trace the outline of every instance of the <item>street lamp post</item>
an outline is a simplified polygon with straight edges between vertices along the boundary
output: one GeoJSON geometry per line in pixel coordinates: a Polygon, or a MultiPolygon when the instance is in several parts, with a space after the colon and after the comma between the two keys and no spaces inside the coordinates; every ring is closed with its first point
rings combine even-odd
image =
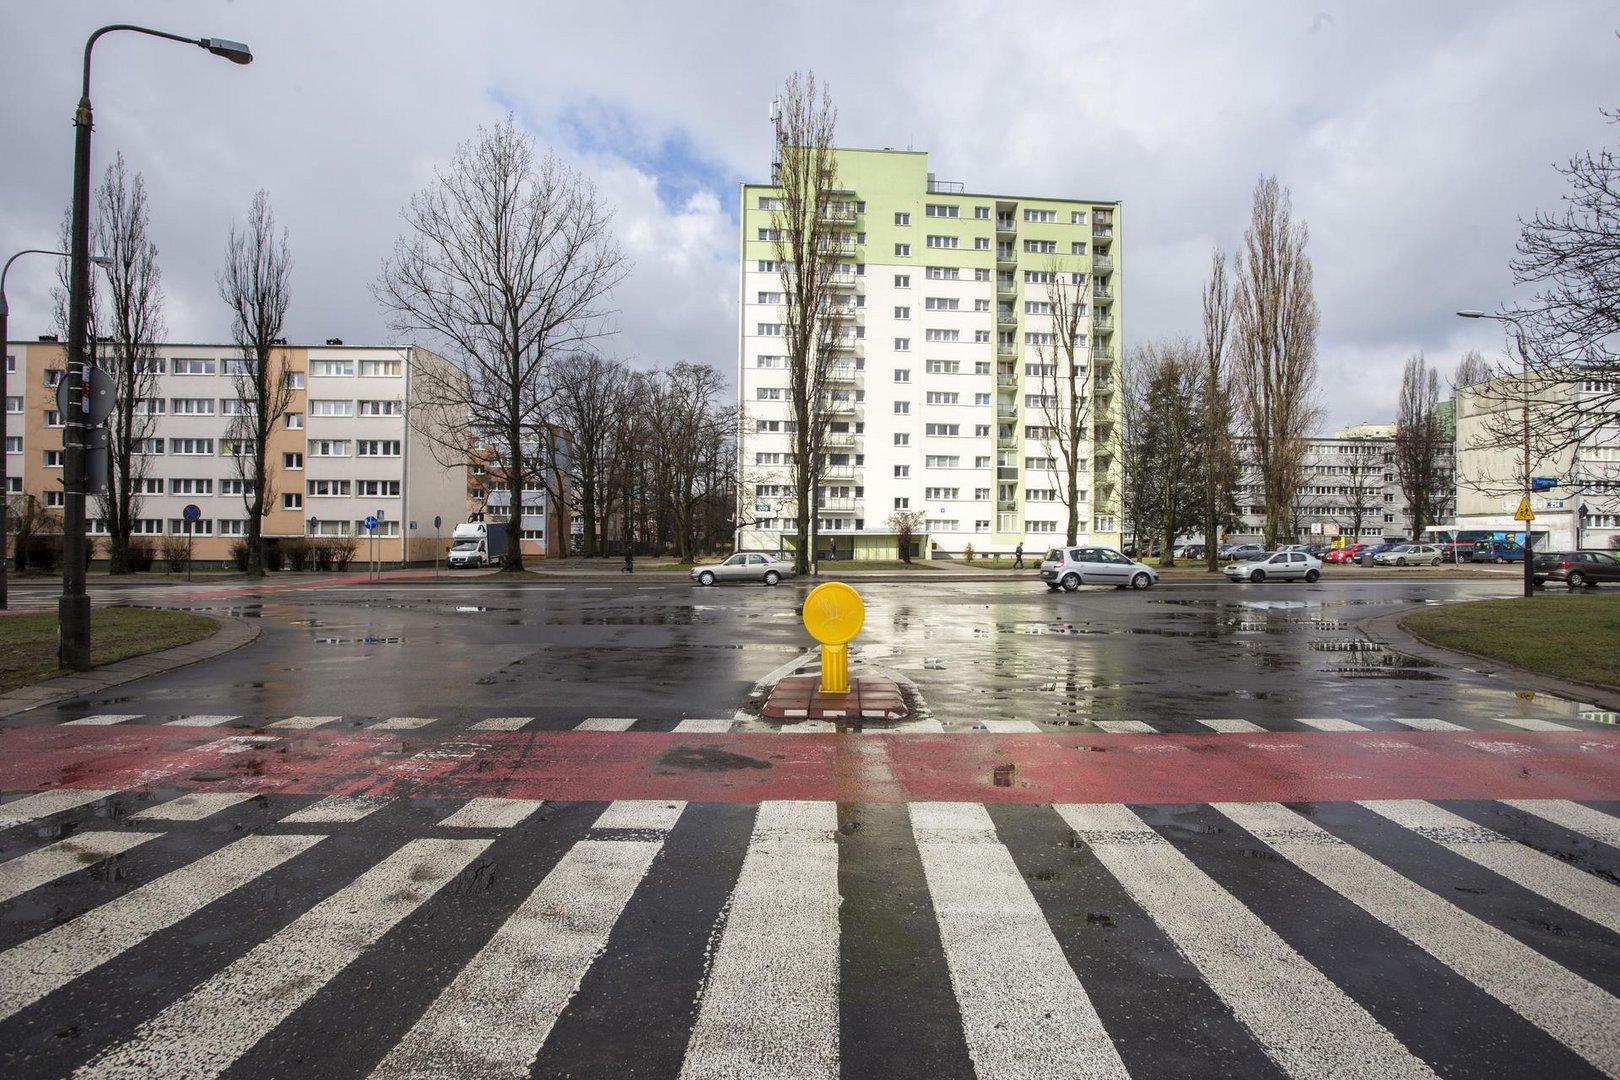
{"type": "MultiPolygon", "coordinates": [[[[1528,355],[1522,326],[1518,320],[1511,316],[1490,314],[1479,310],[1467,309],[1456,312],[1459,317],[1474,319],[1485,319],[1512,324],[1515,334],[1516,346],[1521,362],[1521,411],[1522,433],[1521,437],[1522,465],[1521,477],[1523,497],[1528,507],[1532,488],[1529,411],[1528,355]]],[[[1523,597],[1533,597],[1533,543],[1531,522],[1524,523],[1523,597]]]]}
{"type": "Polygon", "coordinates": [[[67,398],[64,422],[63,588],[59,603],[59,666],[80,671],[90,667],[90,602],[86,592],[85,477],[86,422],[85,410],[89,268],[88,245],[93,113],[90,98],[91,53],[98,38],[113,31],[127,31],[198,46],[241,65],[252,62],[249,47],[238,42],[208,38],[195,39],[130,24],[116,24],[100,28],[89,37],[84,48],[81,97],[74,115],[75,143],[70,227],[67,398]]]}
{"type": "MultiPolygon", "coordinates": [[[[9,308],[5,293],[5,280],[12,263],[24,254],[40,254],[67,258],[70,253],[46,249],[25,249],[14,254],[0,268],[0,351],[9,339],[8,332],[9,308]]],[[[6,452],[3,448],[5,438],[8,434],[8,416],[0,410],[0,530],[6,529],[6,516],[3,509],[9,504],[9,494],[7,490],[7,461],[6,452]]],[[[7,576],[4,541],[0,538],[0,611],[8,607],[7,576]]],[[[111,260],[103,256],[91,256],[90,261],[103,266],[111,265],[111,260]]],[[[8,378],[0,374],[0,385],[9,386],[8,378]]]]}

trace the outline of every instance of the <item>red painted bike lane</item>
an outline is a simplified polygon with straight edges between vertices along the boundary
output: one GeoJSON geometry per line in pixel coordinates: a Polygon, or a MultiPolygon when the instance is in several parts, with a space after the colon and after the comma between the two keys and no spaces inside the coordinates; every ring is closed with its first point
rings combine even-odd
{"type": "Polygon", "coordinates": [[[1293,802],[1392,799],[1620,799],[1620,732],[1315,732],[1248,734],[707,734],[615,732],[471,732],[449,739],[413,739],[382,732],[288,733],[165,726],[96,727],[19,728],[0,734],[0,789],[11,792],[69,788],[140,791],[157,788],[304,795],[356,795],[451,799],[494,797],[580,801],[665,799],[707,802],[822,800],[841,802],[1126,803],[1293,802]]]}

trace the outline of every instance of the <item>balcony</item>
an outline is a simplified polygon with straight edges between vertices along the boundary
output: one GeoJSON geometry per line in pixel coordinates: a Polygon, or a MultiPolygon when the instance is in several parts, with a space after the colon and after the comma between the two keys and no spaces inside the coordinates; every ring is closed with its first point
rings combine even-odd
{"type": "Polygon", "coordinates": [[[828,314],[830,318],[837,320],[844,320],[853,319],[861,310],[850,304],[836,304],[828,306],[828,314]]]}
{"type": "Polygon", "coordinates": [[[998,357],[1007,357],[1011,358],[1017,356],[1017,348],[1016,344],[1004,344],[998,343],[996,347],[996,353],[998,357]]]}
{"type": "MultiPolygon", "coordinates": [[[[1112,346],[1093,346],[1091,353],[1094,363],[1100,365],[1114,362],[1115,354],[1112,346]]],[[[1097,328],[1094,322],[1093,330],[1097,328]]]]}
{"type": "Polygon", "coordinates": [[[1114,300],[1114,295],[1111,289],[1105,286],[1093,286],[1090,294],[1093,300],[1106,303],[1110,303],[1114,300]]]}
{"type": "Polygon", "coordinates": [[[856,210],[854,205],[846,202],[830,203],[820,211],[818,218],[822,222],[838,224],[851,225],[856,224],[856,210]]]}
{"type": "Polygon", "coordinates": [[[1004,374],[997,375],[996,383],[998,387],[1015,389],[1018,385],[1018,378],[1016,374],[1004,374]]]}
{"type": "Polygon", "coordinates": [[[1095,242],[1106,243],[1111,243],[1113,236],[1112,226],[1111,225],[1094,225],[1092,231],[1092,237],[1095,242]]]}
{"type": "Polygon", "coordinates": [[[830,285],[834,288],[843,289],[855,289],[861,279],[853,274],[835,274],[830,276],[828,280],[830,285]]]}
{"type": "Polygon", "coordinates": [[[830,447],[854,447],[857,438],[853,433],[845,432],[827,432],[823,438],[824,445],[830,447]]]}
{"type": "Polygon", "coordinates": [[[960,194],[965,193],[965,182],[937,180],[930,177],[927,182],[927,193],[942,194],[960,194]]]}
{"type": "Polygon", "coordinates": [[[1017,509],[1017,500],[998,500],[996,504],[998,512],[1015,512],[1017,509]]]}
{"type": "Polygon", "coordinates": [[[823,479],[832,480],[852,480],[856,478],[858,472],[854,466],[846,465],[829,465],[824,468],[822,475],[823,479]]]}
{"type": "Polygon", "coordinates": [[[996,314],[996,321],[998,326],[1012,327],[1017,325],[1017,317],[1016,312],[1009,310],[998,310],[996,314]]]}
{"type": "Polygon", "coordinates": [[[840,361],[830,365],[827,373],[829,381],[839,383],[845,383],[857,381],[860,371],[852,361],[840,361]]]}
{"type": "Polygon", "coordinates": [[[996,290],[998,294],[1016,294],[1018,288],[1016,278],[1011,275],[998,275],[996,282],[996,290]]]}
{"type": "Polygon", "coordinates": [[[856,244],[851,240],[825,241],[817,245],[817,252],[824,256],[854,256],[857,251],[856,244]]]}
{"type": "Polygon", "coordinates": [[[1104,255],[1095,255],[1092,260],[1092,269],[1094,273],[1103,274],[1108,274],[1112,272],[1113,266],[1111,257],[1104,255]]]}
{"type": "Polygon", "coordinates": [[[998,247],[995,256],[997,265],[1015,265],[1017,261],[1017,254],[1016,250],[1009,248],[998,247]]]}
{"type": "Polygon", "coordinates": [[[1094,314],[1091,323],[1091,328],[1093,333],[1100,333],[1111,332],[1114,328],[1113,320],[1110,316],[1106,315],[1099,316],[1094,314]]]}
{"type": "Polygon", "coordinates": [[[1018,478],[1018,468],[1015,466],[999,466],[997,469],[997,479],[1005,481],[1016,481],[1018,478]]]}
{"type": "Polygon", "coordinates": [[[998,217],[996,220],[995,229],[998,234],[1012,234],[1016,233],[1016,220],[1012,217],[998,217]]]}
{"type": "Polygon", "coordinates": [[[853,513],[856,509],[856,501],[848,498],[825,499],[817,505],[817,510],[822,513],[837,514],[853,513]]]}
{"type": "Polygon", "coordinates": [[[1019,411],[1015,408],[1008,409],[1004,407],[997,410],[997,419],[1005,421],[1009,420],[1016,421],[1019,417],[1019,411]]]}

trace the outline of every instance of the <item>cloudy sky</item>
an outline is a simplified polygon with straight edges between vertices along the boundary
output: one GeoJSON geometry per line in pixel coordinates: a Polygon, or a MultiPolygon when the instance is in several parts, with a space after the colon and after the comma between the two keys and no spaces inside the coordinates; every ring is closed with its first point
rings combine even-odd
{"type": "MultiPolygon", "coordinates": [[[[262,186],[289,232],[295,263],[288,337],[299,342],[392,340],[368,287],[401,228],[400,209],[477,129],[509,114],[600,186],[636,268],[617,296],[621,331],[609,348],[641,365],[688,360],[735,368],[738,183],[765,178],[771,150],[766,104],[792,70],[813,69],[833,88],[840,145],[927,150],[933,172],[978,191],[1123,200],[1121,301],[1129,341],[1197,333],[1199,292],[1212,249],[1239,245],[1257,177],[1277,174],[1309,228],[1322,321],[1319,344],[1324,427],[1392,419],[1402,362],[1420,350],[1446,374],[1466,347],[1503,355],[1497,324],[1456,319],[1458,307],[1494,308],[1515,295],[1508,268],[1520,217],[1557,205],[1566,188],[1552,165],[1620,139],[1599,110],[1620,107],[1620,10],[1609,2],[1099,3],[1084,2],[682,3],[360,0],[0,1],[0,254],[53,245],[69,195],[73,127],[84,40],[97,26],[136,19],[158,30],[247,41],[256,60],[241,68],[190,47],[126,33],[104,36],[94,52],[95,174],[120,152],[149,185],[173,341],[227,341],[227,313],[213,285],[230,227],[262,186]]],[[[49,260],[32,256],[14,266],[7,287],[14,339],[51,331],[49,260]]]]}

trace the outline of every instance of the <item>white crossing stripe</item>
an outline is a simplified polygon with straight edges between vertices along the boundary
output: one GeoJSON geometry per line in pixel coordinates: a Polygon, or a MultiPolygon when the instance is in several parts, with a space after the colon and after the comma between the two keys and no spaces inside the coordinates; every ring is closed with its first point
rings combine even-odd
{"type": "Polygon", "coordinates": [[[115,832],[84,832],[0,863],[0,903],[59,878],[98,863],[163,834],[158,833],[115,832]]]}
{"type": "Polygon", "coordinates": [[[990,817],[983,805],[967,803],[914,803],[909,806],[912,828],[932,901],[971,1059],[980,1077],[1125,1077],[1129,1076],[1087,993],[1069,962],[1009,852],[1000,844],[990,817]]]}
{"type": "Polygon", "coordinates": [[[283,824],[302,824],[347,823],[360,820],[394,801],[391,797],[349,796],[332,795],[280,819],[283,824]]]}
{"type": "Polygon", "coordinates": [[[342,716],[292,716],[267,724],[271,728],[300,729],[312,729],[341,721],[342,716]]]}
{"type": "MultiPolygon", "coordinates": [[[[444,990],[371,1075],[377,1078],[454,1077],[461,1078],[524,1077],[559,1015],[606,944],[607,937],[662,846],[662,837],[643,839],[583,840],[575,844],[444,990]]],[[[671,827],[685,803],[614,803],[595,821],[596,828],[671,827]]]]}
{"type": "Polygon", "coordinates": [[[489,730],[512,731],[518,730],[535,720],[534,716],[510,716],[508,717],[491,717],[470,726],[472,730],[489,730]]]}
{"type": "Polygon", "coordinates": [[[544,803],[540,800],[479,797],[470,800],[440,823],[443,827],[501,829],[518,825],[541,807],[544,803]]]}
{"type": "Polygon", "coordinates": [[[113,725],[141,719],[144,714],[102,714],[89,716],[70,721],[66,721],[62,726],[88,725],[92,726],[113,725]]]}
{"type": "Polygon", "coordinates": [[[576,725],[575,730],[617,732],[629,730],[636,722],[636,718],[589,718],[576,725]]]}
{"type": "Polygon", "coordinates": [[[667,832],[673,829],[686,805],[680,801],[658,800],[621,800],[610,804],[592,825],[592,829],[611,829],[667,832]]]}
{"type": "Polygon", "coordinates": [[[253,793],[187,793],[130,815],[130,820],[153,821],[194,821],[202,819],[256,797],[253,793]]]}
{"type": "Polygon", "coordinates": [[[1503,800],[1504,804],[1541,818],[1601,843],[1620,847],[1620,818],[1573,802],[1558,800],[1503,800]]]}
{"type": "Polygon", "coordinates": [[[1316,718],[1298,717],[1295,721],[1316,730],[1333,732],[1348,731],[1364,731],[1369,730],[1365,726],[1339,718],[1316,718]]]}
{"type": "Polygon", "coordinates": [[[1611,1021],[1620,1001],[1512,937],[1444,900],[1281,804],[1216,804],[1215,808],[1299,867],[1384,923],[1610,1075],[1620,1074],[1620,1037],[1611,1021]]]}
{"type": "Polygon", "coordinates": [[[975,727],[981,727],[988,732],[1005,734],[1020,733],[1040,733],[1045,730],[1038,724],[1032,721],[1022,720],[981,720],[976,723],[975,727]]]}
{"type": "Polygon", "coordinates": [[[165,722],[165,726],[222,726],[240,718],[238,715],[220,715],[200,714],[196,715],[181,716],[176,719],[165,722]]]}
{"type": "Polygon", "coordinates": [[[1620,887],[1435,805],[1419,800],[1379,800],[1359,802],[1366,808],[1525,888],[1620,934],[1620,887]]]}
{"type": "Polygon", "coordinates": [[[1519,718],[1495,717],[1496,722],[1531,731],[1572,730],[1571,725],[1535,718],[1519,718]]]}
{"type": "Polygon", "coordinates": [[[900,721],[887,728],[877,728],[872,730],[913,733],[932,734],[944,734],[945,730],[941,721],[931,718],[923,718],[914,720],[900,721]]]}
{"type": "Polygon", "coordinates": [[[412,730],[427,726],[435,722],[437,718],[429,717],[396,716],[384,719],[368,726],[368,730],[412,730]]]}
{"type": "Polygon", "coordinates": [[[681,1080],[731,1080],[738,1077],[790,1077],[796,1080],[836,1080],[839,1076],[839,895],[836,804],[829,802],[782,801],[761,803],[692,1033],[681,1073],[681,1080]]]}
{"type": "Polygon", "coordinates": [[[1107,720],[1091,721],[1098,727],[1107,732],[1116,733],[1153,733],[1157,730],[1145,722],[1136,720],[1125,720],[1121,721],[1107,720]]]}
{"type": "Polygon", "coordinates": [[[8,828],[81,807],[120,793],[115,790],[91,789],[59,789],[27,796],[8,803],[0,804],[0,828],[8,828]]]}
{"type": "Polygon", "coordinates": [[[0,1019],[8,1017],[161,931],[318,843],[323,837],[302,835],[257,835],[244,838],[135,889],[0,954],[0,1019]]]}
{"type": "Polygon", "coordinates": [[[734,721],[730,719],[720,718],[691,718],[682,720],[672,730],[676,732],[707,733],[726,733],[732,729],[734,721]]]}
{"type": "Polygon", "coordinates": [[[807,720],[792,722],[784,722],[780,728],[781,734],[835,733],[837,729],[835,721],[821,719],[807,720]]]}
{"type": "Polygon", "coordinates": [[[1434,1077],[1432,1070],[1413,1055],[1355,1001],[1292,948],[1253,913],[1126,807],[1116,805],[1062,805],[1055,808],[1104,866],[1169,937],[1252,1034],[1265,1052],[1289,1074],[1302,1077],[1332,1076],[1341,1080],[1388,1080],[1400,1077],[1434,1077]]]}
{"type": "Polygon", "coordinates": [[[1435,718],[1392,718],[1393,722],[1418,730],[1433,731],[1461,731],[1468,730],[1465,726],[1435,718]]]}
{"type": "Polygon", "coordinates": [[[1219,733],[1245,733],[1266,732],[1265,728],[1246,720],[1237,718],[1210,718],[1195,721],[1219,733]]]}
{"type": "Polygon", "coordinates": [[[167,1080],[200,1080],[218,1075],[402,919],[411,914],[488,847],[492,840],[465,839],[412,841],[339,890],[142,1025],[130,1039],[111,1048],[74,1074],[89,1080],[150,1077],[156,1061],[167,1080]]]}

